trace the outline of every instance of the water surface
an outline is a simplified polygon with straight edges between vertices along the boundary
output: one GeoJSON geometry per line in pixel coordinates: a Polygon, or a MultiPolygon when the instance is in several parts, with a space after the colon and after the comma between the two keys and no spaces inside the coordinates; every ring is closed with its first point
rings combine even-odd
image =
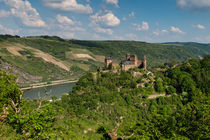
{"type": "Polygon", "coordinates": [[[46,92],[50,94],[45,98],[43,99],[50,100],[51,100],[51,97],[55,95],[59,98],[63,95],[61,94],[69,93],[67,92],[72,91],[72,87],[76,84],[74,83],[64,83],[66,84],[52,85],[54,86],[41,87],[28,90],[24,91],[24,97],[28,99],[37,99],[39,98],[38,93],[39,95],[39,92],[41,97],[45,96],[45,94],[46,92]]]}

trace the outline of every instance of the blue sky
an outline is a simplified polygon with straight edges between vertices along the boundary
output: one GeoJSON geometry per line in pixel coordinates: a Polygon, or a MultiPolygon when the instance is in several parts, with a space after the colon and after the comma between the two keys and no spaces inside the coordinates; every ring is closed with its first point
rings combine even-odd
{"type": "Polygon", "coordinates": [[[151,42],[165,42],[178,41],[185,42],[189,41],[210,43],[210,0],[0,0],[0,34],[8,34],[24,36],[49,35],[53,36],[54,35],[65,38],[69,38],[91,40],[133,40],[151,42]]]}

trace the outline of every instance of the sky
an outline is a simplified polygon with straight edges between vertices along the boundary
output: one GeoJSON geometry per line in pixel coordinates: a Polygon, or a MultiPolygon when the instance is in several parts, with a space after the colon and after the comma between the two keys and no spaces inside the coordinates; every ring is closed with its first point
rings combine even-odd
{"type": "Polygon", "coordinates": [[[37,36],[42,35],[57,36],[69,39],[96,40],[131,40],[151,42],[195,42],[210,43],[210,0],[0,0],[0,34],[7,34],[23,36],[37,36]]]}

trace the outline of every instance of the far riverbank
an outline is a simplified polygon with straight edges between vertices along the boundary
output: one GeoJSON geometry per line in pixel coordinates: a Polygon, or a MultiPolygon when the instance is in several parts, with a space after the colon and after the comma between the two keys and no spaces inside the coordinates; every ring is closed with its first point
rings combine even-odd
{"type": "Polygon", "coordinates": [[[71,81],[61,84],[57,84],[49,85],[48,83],[48,86],[32,88],[24,91],[23,90],[24,94],[24,98],[28,100],[40,99],[41,97],[44,100],[52,100],[52,97],[55,96],[59,99],[61,98],[63,94],[67,94],[72,91],[73,86],[76,84],[71,81]]]}
{"type": "Polygon", "coordinates": [[[38,83],[32,84],[27,87],[21,88],[22,91],[30,90],[31,89],[45,87],[57,85],[71,83],[75,83],[79,80],[71,80],[68,79],[64,80],[59,80],[47,82],[38,83]]]}

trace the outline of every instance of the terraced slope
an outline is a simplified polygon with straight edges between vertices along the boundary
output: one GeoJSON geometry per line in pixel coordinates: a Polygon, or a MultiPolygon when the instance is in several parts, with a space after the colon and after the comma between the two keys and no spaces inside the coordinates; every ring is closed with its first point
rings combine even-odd
{"type": "Polygon", "coordinates": [[[119,61],[119,62],[124,59],[126,53],[137,54],[140,60],[145,54],[147,56],[148,62],[149,67],[151,67],[163,64],[167,62],[176,61],[183,61],[190,58],[200,58],[206,55],[210,54],[210,44],[186,43],[167,43],[163,44],[139,42],[133,41],[93,41],[71,40],[64,39],[57,37],[42,36],[34,37],[24,37],[5,35],[0,35],[0,53],[1,61],[2,65],[0,67],[4,68],[12,69],[17,72],[20,76],[22,80],[18,81],[21,83],[30,83],[48,81],[66,79],[77,79],[83,75],[90,70],[94,70],[98,67],[103,65],[104,60],[105,56],[110,56],[119,61]],[[38,77],[35,81],[31,77],[38,77]],[[30,75],[28,77],[22,75],[30,75]]]}

